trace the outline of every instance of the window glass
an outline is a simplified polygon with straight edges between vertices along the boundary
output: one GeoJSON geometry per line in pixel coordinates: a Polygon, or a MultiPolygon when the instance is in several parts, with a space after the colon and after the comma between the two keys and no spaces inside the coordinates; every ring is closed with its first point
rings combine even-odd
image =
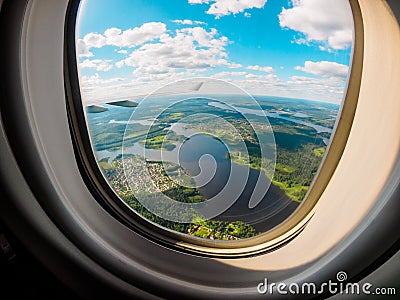
{"type": "Polygon", "coordinates": [[[83,0],[77,16],[76,43],[80,89],[92,146],[100,169],[114,191],[133,212],[162,227],[200,238],[219,240],[235,240],[249,238],[270,230],[288,218],[304,200],[323,158],[331,137],[346,90],[353,43],[353,24],[350,4],[345,0],[253,0],[155,0],[151,1],[135,0],[83,0]]]}

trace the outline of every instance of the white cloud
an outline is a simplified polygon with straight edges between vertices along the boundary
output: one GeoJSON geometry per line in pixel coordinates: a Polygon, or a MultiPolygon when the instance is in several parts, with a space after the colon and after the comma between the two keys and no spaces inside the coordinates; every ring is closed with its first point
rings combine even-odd
{"type": "Polygon", "coordinates": [[[186,19],[184,20],[172,20],[173,23],[175,23],[183,25],[204,25],[208,23],[206,23],[201,21],[193,20],[195,21],[186,19]]]}
{"type": "Polygon", "coordinates": [[[101,71],[105,72],[111,70],[113,66],[111,63],[113,61],[109,60],[104,60],[96,59],[92,60],[86,59],[82,62],[78,64],[81,69],[88,68],[93,68],[97,70],[97,71],[101,71]]]}
{"type": "Polygon", "coordinates": [[[262,75],[258,75],[250,73],[248,73],[245,77],[248,79],[256,80],[261,81],[274,81],[278,80],[278,77],[274,74],[262,75]]]}
{"type": "Polygon", "coordinates": [[[305,99],[336,103],[340,103],[343,97],[343,93],[345,90],[342,81],[335,78],[313,78],[301,76],[293,76],[287,81],[283,81],[274,74],[261,75],[247,74],[243,80],[237,80],[233,79],[232,82],[251,94],[256,95],[270,95],[282,97],[287,97],[305,99]]]}
{"type": "Polygon", "coordinates": [[[179,24],[188,25],[192,25],[193,23],[193,21],[185,19],[186,20],[173,20],[172,22],[179,24]]]}
{"type": "MultiPolygon", "coordinates": [[[[337,63],[325,61],[306,61],[303,66],[296,66],[296,70],[319,76],[315,78],[303,76],[294,76],[287,80],[281,80],[274,72],[273,67],[262,65],[254,65],[246,66],[230,61],[226,48],[230,41],[214,28],[206,29],[196,26],[195,20],[174,20],[175,23],[190,26],[179,26],[179,30],[169,31],[163,23],[145,23],[149,25],[123,31],[117,28],[109,28],[103,34],[95,33],[88,34],[78,42],[78,53],[83,57],[93,56],[89,49],[98,47],[109,46],[117,47],[109,50],[115,53],[125,54],[124,59],[113,64],[112,60],[90,59],[85,59],[79,64],[80,69],[91,68],[99,72],[109,70],[114,66],[118,68],[130,67],[131,78],[103,78],[98,74],[80,77],[83,99],[91,100],[118,97],[129,97],[133,95],[145,94],[170,82],[188,77],[207,76],[228,80],[252,94],[273,95],[288,97],[311,99],[338,103],[342,99],[348,67],[337,63]],[[151,32],[150,28],[158,29],[151,32]],[[217,69],[219,73],[213,75],[217,69]],[[126,47],[131,47],[128,52],[126,47]]],[[[210,0],[202,3],[216,3],[216,1],[210,0]]],[[[320,47],[331,47],[321,43],[320,47]]],[[[304,42],[310,43],[305,35],[304,42]]],[[[111,73],[99,73],[105,76],[111,73]]],[[[126,74],[124,69],[121,74],[126,74]]],[[[303,0],[297,1],[302,4],[303,0]]]]}
{"type": "MultiPolygon", "coordinates": [[[[345,90],[344,85],[344,80],[336,77],[328,77],[314,78],[303,76],[292,76],[289,80],[285,81],[281,79],[275,74],[256,74],[245,72],[220,72],[210,77],[214,78],[226,80],[238,86],[252,95],[267,95],[305,99],[337,103],[341,102],[345,90]]],[[[212,91],[219,94],[218,87],[212,91]]]]}
{"type": "Polygon", "coordinates": [[[302,44],[309,46],[310,46],[310,42],[306,39],[301,37],[302,38],[295,38],[291,41],[292,45],[294,43],[300,45],[304,45],[302,44]]]}
{"type": "Polygon", "coordinates": [[[224,71],[222,72],[217,73],[213,75],[212,74],[212,78],[220,79],[223,78],[238,77],[238,76],[243,77],[247,75],[247,72],[230,72],[224,71]]]}
{"type": "Polygon", "coordinates": [[[135,75],[139,73],[156,74],[183,72],[190,70],[200,71],[205,69],[223,65],[227,66],[236,67],[240,66],[228,62],[225,47],[228,43],[228,39],[218,33],[216,29],[212,29],[208,31],[200,27],[186,28],[175,31],[175,35],[163,34],[157,43],[148,43],[141,46],[133,51],[128,58],[116,63],[116,67],[130,66],[136,68],[133,74],[135,75]]]}
{"type": "Polygon", "coordinates": [[[326,96],[330,96],[331,98],[336,99],[337,103],[339,99],[340,101],[344,91],[344,82],[335,78],[313,78],[302,76],[292,76],[291,79],[287,83],[292,90],[296,90],[306,92],[317,95],[319,95],[320,99],[324,99],[326,96]]]}
{"type": "Polygon", "coordinates": [[[186,78],[190,77],[194,77],[194,74],[189,71],[187,72],[176,72],[160,73],[162,72],[156,73],[145,73],[135,78],[132,82],[132,86],[142,86],[143,91],[143,85],[147,85],[147,90],[150,94],[150,92],[170,83],[176,81],[186,78]]]}
{"type": "Polygon", "coordinates": [[[300,42],[305,43],[305,41],[310,42],[321,42],[325,43],[330,47],[334,49],[345,49],[351,45],[353,37],[353,23],[351,9],[348,0],[297,0],[292,2],[294,7],[287,9],[283,9],[279,17],[281,27],[291,29],[299,32],[303,34],[305,39],[298,39],[297,43],[300,42]]]}
{"type": "Polygon", "coordinates": [[[324,61],[314,62],[310,61],[306,61],[304,66],[296,66],[295,69],[301,71],[305,72],[310,74],[317,75],[328,78],[339,78],[344,79],[348,76],[349,67],[345,65],[334,62],[324,61]]]}
{"type": "Polygon", "coordinates": [[[156,39],[163,35],[166,31],[166,24],[159,22],[151,22],[149,23],[144,23],[142,26],[128,29],[124,31],[118,28],[108,28],[103,34],[95,33],[89,33],[82,39],[78,40],[78,53],[80,57],[89,56],[94,55],[88,51],[92,48],[100,48],[107,45],[122,47],[134,47],[156,39]]]}
{"type": "Polygon", "coordinates": [[[223,71],[215,74],[211,76],[212,78],[228,80],[242,86],[248,86],[249,81],[250,82],[263,82],[264,84],[268,82],[269,83],[275,83],[279,81],[279,79],[275,74],[271,74],[261,75],[250,73],[244,71],[232,72],[223,71]]]}
{"type": "Polygon", "coordinates": [[[89,50],[89,48],[86,44],[82,39],[79,39],[77,43],[77,53],[79,57],[89,57],[93,56],[93,52],[92,54],[89,50]]]}
{"type": "MultiPolygon", "coordinates": [[[[233,83],[249,93],[253,95],[267,95],[296,98],[338,103],[342,100],[344,90],[343,81],[336,78],[313,78],[302,76],[293,76],[287,81],[283,81],[274,74],[257,75],[245,72],[221,72],[211,76],[211,78],[222,79],[233,83]]],[[[137,77],[131,80],[124,78],[115,78],[103,79],[97,74],[90,76],[84,76],[80,77],[80,81],[82,90],[82,98],[85,102],[98,99],[127,98],[137,95],[147,94],[164,85],[174,81],[190,77],[194,77],[196,75],[190,72],[172,73],[164,73],[156,74],[144,73],[137,77]]],[[[217,94],[225,91],[217,88],[212,91],[217,94]]]]}
{"type": "Polygon", "coordinates": [[[103,35],[96,33],[90,33],[86,35],[85,35],[83,39],[83,41],[88,48],[100,48],[106,45],[106,39],[103,35]]]}
{"type": "Polygon", "coordinates": [[[242,66],[242,64],[232,62],[228,62],[227,67],[233,69],[237,68],[241,68],[242,66]]]}
{"type": "Polygon", "coordinates": [[[142,26],[129,29],[122,31],[117,28],[111,28],[106,30],[104,34],[107,39],[107,44],[120,47],[133,47],[144,43],[158,38],[166,32],[166,24],[159,22],[152,22],[148,23],[144,23],[142,26]]]}
{"type": "Polygon", "coordinates": [[[124,98],[129,99],[138,95],[146,95],[151,93],[163,86],[169,83],[185,78],[186,74],[182,73],[164,74],[146,74],[134,79],[123,78],[119,77],[109,78],[102,78],[97,72],[95,75],[87,76],[80,76],[80,82],[82,99],[84,103],[95,103],[102,100],[119,99],[124,98]]]}
{"type": "Polygon", "coordinates": [[[124,67],[125,63],[123,59],[122,61],[119,61],[115,63],[115,65],[117,68],[121,68],[124,67]]]}
{"type": "Polygon", "coordinates": [[[246,68],[250,70],[261,71],[269,73],[273,72],[275,70],[270,66],[265,66],[263,67],[258,65],[255,65],[251,66],[247,66],[246,68]]]}
{"type": "Polygon", "coordinates": [[[188,0],[189,4],[201,4],[205,3],[208,4],[209,2],[209,0],[188,0]]]}
{"type": "Polygon", "coordinates": [[[95,75],[87,76],[81,76],[80,79],[81,86],[86,87],[86,88],[96,86],[94,87],[99,87],[115,83],[119,83],[124,81],[127,79],[118,77],[114,78],[106,79],[102,79],[100,75],[97,72],[95,75]]]}
{"type": "MultiPolygon", "coordinates": [[[[208,4],[212,3],[209,8],[206,12],[208,14],[214,15],[218,18],[228,15],[233,14],[237,14],[243,12],[247,9],[258,8],[263,8],[268,0],[187,0],[191,4],[208,4]]],[[[246,17],[250,17],[247,13],[246,17]]]]}
{"type": "Polygon", "coordinates": [[[80,81],[81,93],[82,99],[84,103],[92,103],[104,99],[108,99],[128,97],[132,95],[139,94],[142,89],[144,85],[141,85],[140,90],[132,86],[132,82],[126,78],[117,77],[111,78],[102,78],[97,72],[95,75],[87,76],[80,76],[79,81],[80,81]]]}

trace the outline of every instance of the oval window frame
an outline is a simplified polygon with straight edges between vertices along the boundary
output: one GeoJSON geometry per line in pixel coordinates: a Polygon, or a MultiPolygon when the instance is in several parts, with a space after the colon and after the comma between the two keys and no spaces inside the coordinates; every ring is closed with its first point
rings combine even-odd
{"type": "Polygon", "coordinates": [[[208,240],[194,237],[165,228],[149,221],[127,207],[111,188],[101,172],[94,155],[81,98],[76,55],[76,21],[80,0],[74,0],[70,2],[66,20],[65,43],[65,70],[64,75],[66,82],[67,103],[71,125],[71,133],[73,137],[75,149],[81,171],[92,193],[111,214],[130,228],[161,244],[178,249],[208,256],[225,257],[240,257],[258,254],[270,251],[285,244],[298,235],[313,215],[318,201],[334,172],[344,150],[350,131],[357,103],[359,89],[361,82],[364,28],[359,7],[357,1],[350,1],[354,23],[354,40],[350,70],[350,74],[345,91],[345,96],[332,135],[331,142],[327,149],[318,171],[307,193],[300,206],[283,222],[269,231],[248,239],[229,241],[208,240]]]}

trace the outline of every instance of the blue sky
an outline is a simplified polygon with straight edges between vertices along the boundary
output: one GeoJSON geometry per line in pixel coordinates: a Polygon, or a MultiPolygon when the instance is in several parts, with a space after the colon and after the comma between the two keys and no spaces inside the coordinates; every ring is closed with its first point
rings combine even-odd
{"type": "Polygon", "coordinates": [[[350,8],[346,0],[174,0],[170,1],[160,0],[83,0],[78,17],[77,33],[80,73],[83,98],[91,99],[101,97],[126,97],[134,93],[146,93],[171,81],[193,77],[212,77],[233,82],[250,93],[300,98],[339,103],[342,99],[351,58],[352,36],[352,24],[350,8]]]}

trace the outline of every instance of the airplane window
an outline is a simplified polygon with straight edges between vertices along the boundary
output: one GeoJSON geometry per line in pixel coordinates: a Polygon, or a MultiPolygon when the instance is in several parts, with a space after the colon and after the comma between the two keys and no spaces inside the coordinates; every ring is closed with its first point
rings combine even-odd
{"type": "Polygon", "coordinates": [[[350,4],[345,0],[314,1],[310,0],[230,1],[208,0],[147,1],[133,0],[83,0],[77,16],[76,47],[80,91],[93,152],[102,174],[121,201],[137,215],[167,231],[185,235],[196,240],[235,241],[254,237],[270,231],[289,218],[305,202],[330,143],[345,95],[351,65],[354,31],[350,4]]]}

